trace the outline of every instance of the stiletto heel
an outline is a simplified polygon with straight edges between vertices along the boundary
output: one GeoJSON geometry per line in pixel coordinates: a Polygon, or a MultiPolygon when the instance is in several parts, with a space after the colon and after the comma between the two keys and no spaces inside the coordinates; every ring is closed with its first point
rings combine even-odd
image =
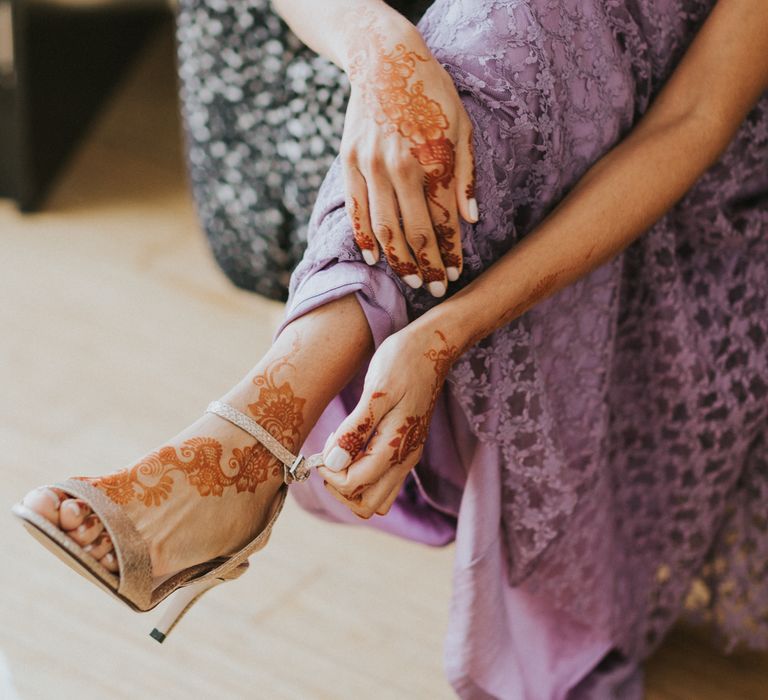
{"type": "Polygon", "coordinates": [[[163,642],[183,616],[204,593],[222,583],[240,577],[248,568],[247,560],[221,578],[192,583],[182,588],[175,593],[168,608],[150,633],[151,637],[161,643],[163,642]]]}
{"type": "Polygon", "coordinates": [[[53,523],[21,503],[14,505],[11,511],[34,537],[71,568],[137,612],[144,612],[152,609],[174,592],[178,592],[167,612],[150,635],[161,643],[185,613],[205,591],[221,583],[238,577],[247,570],[249,556],[265,546],[286,498],[288,484],[307,479],[312,468],[322,464],[322,453],[306,458],[302,455],[295,456],[257,422],[224,402],[214,400],[206,410],[220,416],[249,433],[267,448],[284,465],[283,482],[271,505],[266,524],[257,536],[237,552],[227,557],[221,557],[184,569],[154,587],[148,547],[132,522],[119,506],[100,489],[81,479],[70,479],[50,486],[83,500],[100,519],[111,539],[118,562],[119,576],[109,571],[53,523]]]}

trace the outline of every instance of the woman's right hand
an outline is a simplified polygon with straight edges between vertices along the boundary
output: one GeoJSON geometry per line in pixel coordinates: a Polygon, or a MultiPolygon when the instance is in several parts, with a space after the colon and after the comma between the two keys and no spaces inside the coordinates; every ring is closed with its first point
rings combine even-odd
{"type": "Polygon", "coordinates": [[[368,265],[377,263],[381,250],[392,270],[414,289],[425,283],[432,295],[444,296],[448,282],[458,279],[462,266],[459,214],[468,222],[477,222],[478,214],[474,193],[474,165],[472,151],[472,127],[450,76],[432,56],[416,29],[401,17],[363,9],[354,22],[346,66],[352,88],[346,116],[341,150],[346,192],[346,206],[353,225],[355,239],[368,265]]]}

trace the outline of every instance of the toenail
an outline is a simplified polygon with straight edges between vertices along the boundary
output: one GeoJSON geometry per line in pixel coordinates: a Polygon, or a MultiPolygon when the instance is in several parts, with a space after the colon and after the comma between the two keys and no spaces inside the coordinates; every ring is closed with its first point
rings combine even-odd
{"type": "Polygon", "coordinates": [[[114,561],[114,557],[113,553],[110,552],[105,555],[104,559],[106,562],[111,563],[114,561]]]}

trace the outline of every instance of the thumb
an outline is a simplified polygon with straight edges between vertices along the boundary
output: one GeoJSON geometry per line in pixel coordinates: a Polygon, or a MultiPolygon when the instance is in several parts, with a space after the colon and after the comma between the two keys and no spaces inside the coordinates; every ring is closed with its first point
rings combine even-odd
{"type": "Polygon", "coordinates": [[[371,435],[383,414],[383,403],[380,399],[386,396],[386,392],[375,391],[370,394],[364,393],[355,408],[334,433],[327,440],[323,453],[325,466],[332,471],[340,471],[348,467],[366,445],[371,435]]]}
{"type": "Polygon", "coordinates": [[[475,197],[475,169],[473,145],[473,133],[471,127],[465,137],[458,144],[456,160],[456,197],[459,210],[463,219],[470,223],[475,223],[479,220],[478,206],[475,197]]]}

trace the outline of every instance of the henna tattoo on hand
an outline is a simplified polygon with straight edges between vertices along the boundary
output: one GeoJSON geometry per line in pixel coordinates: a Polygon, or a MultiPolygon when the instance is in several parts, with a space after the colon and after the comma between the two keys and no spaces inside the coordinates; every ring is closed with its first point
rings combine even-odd
{"type": "Polygon", "coordinates": [[[391,269],[400,277],[404,277],[411,274],[418,275],[418,267],[415,263],[408,261],[401,261],[395,252],[394,247],[392,243],[394,236],[390,227],[386,226],[381,226],[381,236],[384,240],[383,250],[391,269]]]}
{"type": "Polygon", "coordinates": [[[376,246],[376,242],[373,237],[362,229],[359,202],[355,197],[352,197],[353,207],[352,217],[353,229],[353,236],[355,241],[361,250],[375,250],[376,246]]]}
{"type": "Polygon", "coordinates": [[[388,443],[393,449],[389,461],[390,467],[403,463],[409,455],[418,449],[426,442],[430,420],[441,388],[452,363],[458,355],[458,347],[454,345],[449,345],[445,335],[439,330],[435,330],[436,335],[441,339],[443,347],[437,348],[430,348],[423,356],[432,361],[435,378],[432,388],[429,405],[423,414],[406,416],[405,421],[396,430],[397,435],[388,443]]]}
{"type": "MultiPolygon", "coordinates": [[[[170,496],[174,485],[174,473],[179,474],[203,496],[222,496],[226,488],[234,486],[237,492],[255,492],[257,487],[269,478],[282,476],[282,464],[260,443],[233,448],[225,469],[222,463],[224,448],[219,441],[211,437],[200,436],[187,439],[179,446],[165,446],[149,454],[133,466],[103,477],[86,477],[82,478],[104,491],[112,501],[121,505],[137,500],[148,506],[159,506],[170,496]]],[[[300,429],[304,422],[302,410],[306,399],[295,396],[289,381],[279,382],[276,377],[283,367],[292,366],[289,360],[299,347],[296,342],[289,354],[270,363],[263,372],[255,376],[252,382],[259,390],[256,401],[248,405],[249,412],[268,432],[290,450],[294,450],[301,440],[300,429]]]]}
{"type": "Polygon", "coordinates": [[[365,419],[359,423],[351,430],[344,433],[337,441],[338,446],[347,451],[353,461],[365,445],[365,438],[366,434],[371,428],[374,422],[373,405],[373,401],[386,395],[386,392],[377,392],[372,394],[367,407],[368,413],[365,419]]]}
{"type": "MultiPolygon", "coordinates": [[[[449,189],[454,177],[455,167],[455,144],[445,135],[451,125],[439,102],[426,96],[423,80],[413,80],[417,64],[429,62],[430,58],[408,49],[405,44],[399,43],[391,50],[386,49],[386,38],[376,26],[374,13],[362,13],[367,19],[360,28],[359,35],[365,39],[352,58],[349,74],[350,80],[359,90],[371,116],[389,134],[396,133],[410,143],[409,152],[424,169],[424,191],[439,218],[433,221],[441,254],[447,266],[459,267],[459,256],[453,251],[456,232],[451,223],[450,210],[439,201],[438,188],[449,189]]],[[[422,246],[421,250],[415,252],[426,281],[444,281],[445,273],[430,266],[422,246]]]]}

